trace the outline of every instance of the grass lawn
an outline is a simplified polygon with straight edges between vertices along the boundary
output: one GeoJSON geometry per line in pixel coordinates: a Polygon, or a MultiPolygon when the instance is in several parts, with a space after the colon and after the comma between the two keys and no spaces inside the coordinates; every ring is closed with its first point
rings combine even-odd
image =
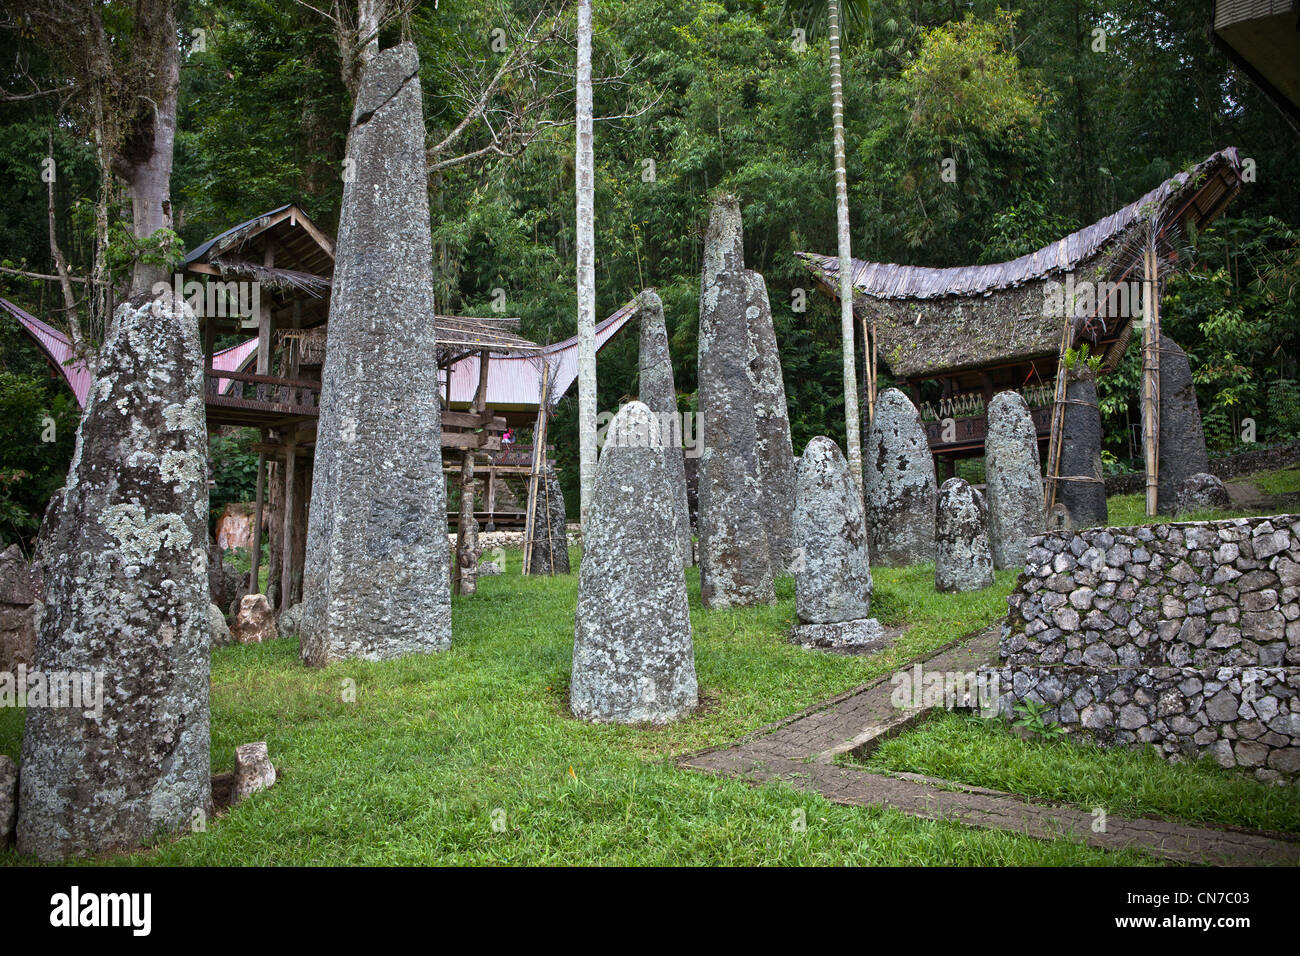
{"type": "MultiPolygon", "coordinates": [[[[1002,615],[1014,575],[1004,572],[990,590],[957,596],[934,594],[931,567],[875,571],[877,613],[887,622],[914,621],[912,629],[894,649],[866,659],[809,652],[784,642],[793,614],[793,582],[781,579],[777,606],[714,612],[699,608],[697,572],[689,572],[698,675],[707,703],[700,714],[665,729],[592,726],[567,717],[565,701],[571,657],[576,577],[522,579],[518,552],[511,552],[506,576],[482,578],[478,595],[453,601],[454,645],[448,652],[381,663],[348,663],[312,671],[298,664],[296,639],[217,650],[212,665],[213,771],[230,769],[236,744],[265,739],[280,773],[280,782],[194,833],[124,859],[139,864],[906,864],[1065,865],[1151,862],[1136,854],[1112,854],[1062,841],[1045,843],[1020,835],[921,821],[891,810],[842,807],[778,783],[756,788],[675,768],[670,758],[701,747],[720,744],[823,698],[842,692],[1002,615]],[[342,700],[346,681],[355,681],[356,703],[342,700]],[[799,809],[807,816],[806,833],[792,826],[799,809]],[[502,831],[493,830],[494,810],[504,811],[502,831]]],[[[0,752],[19,755],[22,712],[0,710],[0,752]]],[[[0,862],[20,862],[11,850],[0,862]]]]}
{"type": "Polygon", "coordinates": [[[941,712],[911,731],[884,742],[864,762],[876,771],[909,771],[1051,801],[1105,809],[1108,814],[1176,818],[1195,822],[1300,832],[1300,788],[1270,786],[1221,767],[1206,759],[1183,765],[1169,764],[1152,750],[1103,750],[1067,740],[1023,739],[1001,720],[984,720],[973,714],[941,712]]]}
{"type": "Polygon", "coordinates": [[[1286,494],[1300,492],[1300,466],[1293,466],[1285,468],[1252,474],[1248,479],[1258,487],[1264,494],[1286,494]]]}

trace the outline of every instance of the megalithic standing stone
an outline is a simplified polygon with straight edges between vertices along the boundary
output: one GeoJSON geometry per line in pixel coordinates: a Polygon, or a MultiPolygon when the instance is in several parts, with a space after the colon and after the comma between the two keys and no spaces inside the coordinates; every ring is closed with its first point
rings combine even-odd
{"type": "Polygon", "coordinates": [[[983,589],[994,584],[993,559],[987,531],[987,508],[982,495],[962,478],[952,478],[945,482],[938,492],[936,521],[935,587],[939,592],[957,592],[983,589]]]}
{"type": "Polygon", "coordinates": [[[1186,353],[1171,339],[1162,335],[1159,342],[1160,351],[1157,513],[1170,515],[1176,512],[1178,491],[1190,475],[1209,472],[1209,461],[1195,387],[1186,353]]]}
{"type": "Polygon", "coordinates": [[[749,364],[748,325],[746,318],[747,283],[744,276],[741,216],[737,200],[728,196],[716,201],[711,212],[704,249],[698,332],[698,402],[703,449],[698,465],[697,520],[699,542],[702,603],[707,607],[743,606],[775,603],[769,545],[763,521],[758,480],[754,395],[749,364]]]}
{"type": "Polygon", "coordinates": [[[571,570],[568,551],[565,502],[558,477],[552,469],[546,468],[543,474],[539,476],[537,492],[531,505],[533,512],[530,573],[550,575],[569,574],[571,570]]]}
{"type": "MultiPolygon", "coordinates": [[[[1077,528],[1106,524],[1108,518],[1108,504],[1105,491],[1101,455],[1103,433],[1096,384],[1089,376],[1068,381],[1063,416],[1057,499],[1064,506],[1071,522],[1077,528]]],[[[1066,370],[1064,374],[1078,374],[1066,370]]]]}
{"type": "Polygon", "coordinates": [[[304,662],[315,666],[353,657],[373,660],[446,649],[451,642],[449,563],[434,320],[434,301],[423,118],[416,48],[409,42],[378,53],[366,69],[353,113],[347,152],[354,174],[345,184],[335,266],[305,562],[301,651],[304,662]]]}
{"type": "Polygon", "coordinates": [[[830,438],[819,436],[811,439],[799,461],[795,523],[799,570],[795,574],[797,616],[804,623],[835,623],[866,618],[869,614],[872,589],[867,532],[861,494],[837,445],[830,438]]]}
{"type": "Polygon", "coordinates": [[[570,692],[571,708],[576,717],[597,722],[666,723],[691,711],[699,703],[686,584],[674,531],[677,505],[662,450],[658,420],[642,402],[631,402],[621,409],[610,424],[600,458],[581,565],[570,692]]]}
{"type": "Polygon", "coordinates": [[[637,303],[640,326],[639,361],[639,383],[640,399],[660,420],[665,439],[663,451],[676,505],[676,535],[684,566],[693,564],[693,550],[682,441],[681,419],[677,410],[677,400],[662,301],[652,288],[639,293],[637,303]]]}
{"type": "Polygon", "coordinates": [[[907,565],[933,560],[935,548],[935,512],[937,493],[934,461],[920,416],[912,402],[899,390],[891,388],[880,393],[863,454],[865,505],[871,537],[871,564],[889,567],[907,565]]]}
{"type": "Polygon", "coordinates": [[[746,269],[744,276],[746,287],[746,312],[756,431],[756,460],[761,510],[774,574],[784,572],[790,566],[794,553],[795,466],[782,369],[766,284],[762,274],[746,269]]]}
{"type": "Polygon", "coordinates": [[[121,305],[116,311],[87,402],[57,518],[44,547],[46,607],[39,628],[34,670],[46,675],[69,674],[77,706],[48,706],[59,688],[49,687],[44,707],[29,694],[22,750],[18,829],[18,851],[46,860],[131,849],[204,817],[210,809],[209,718],[209,646],[207,556],[207,442],[203,388],[204,361],[194,312],[168,292],[153,300],[143,295],[121,305]]]}
{"type": "Polygon", "coordinates": [[[986,500],[988,515],[988,533],[995,568],[1023,567],[1027,561],[1029,539],[1044,532],[1044,490],[1036,431],[1029,407],[1021,395],[1013,391],[1002,391],[993,398],[987,412],[987,434],[985,442],[986,500]]]}

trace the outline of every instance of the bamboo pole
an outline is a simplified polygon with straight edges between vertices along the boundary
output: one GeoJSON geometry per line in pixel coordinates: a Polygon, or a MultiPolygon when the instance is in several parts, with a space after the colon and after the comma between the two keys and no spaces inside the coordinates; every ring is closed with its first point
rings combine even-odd
{"type": "Polygon", "coordinates": [[[281,572],[281,583],[279,597],[279,606],[281,610],[288,609],[291,605],[293,570],[293,529],[295,513],[294,487],[296,472],[296,430],[288,430],[285,439],[285,455],[283,509],[281,572]]]}
{"type": "MultiPolygon", "coordinates": [[[[250,593],[260,593],[259,580],[265,488],[266,456],[264,452],[259,452],[256,482],[255,507],[249,588],[250,593]]],[[[267,440],[267,432],[264,428],[261,433],[262,443],[267,440]]]]}
{"type": "Polygon", "coordinates": [[[1063,317],[1062,335],[1058,356],[1051,428],[1050,432],[1045,503],[1045,512],[1050,513],[1055,503],[1059,481],[1060,459],[1062,450],[1064,418],[1068,372],[1065,361],[1065,355],[1071,344],[1071,326],[1069,314],[1063,317]]]}
{"type": "MultiPolygon", "coordinates": [[[[523,567],[522,574],[527,575],[532,574],[532,547],[536,532],[536,519],[538,486],[541,471],[544,465],[547,430],[547,412],[549,396],[549,364],[543,359],[542,380],[537,420],[534,428],[526,510],[523,567]]],[[[548,491],[547,512],[549,523],[549,493],[548,491]]]]}
{"type": "Polygon", "coordinates": [[[1143,254],[1144,271],[1143,288],[1143,368],[1141,388],[1142,418],[1146,480],[1146,513],[1149,517],[1157,514],[1158,492],[1159,396],[1159,315],[1157,298],[1158,282],[1158,261],[1153,236],[1143,254]]]}

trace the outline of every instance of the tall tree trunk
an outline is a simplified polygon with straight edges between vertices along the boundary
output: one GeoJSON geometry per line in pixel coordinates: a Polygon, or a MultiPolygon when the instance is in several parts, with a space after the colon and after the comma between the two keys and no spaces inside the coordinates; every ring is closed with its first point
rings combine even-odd
{"type": "Polygon", "coordinates": [[[839,295],[841,312],[844,392],[847,455],[851,473],[859,488],[863,485],[860,417],[857,391],[854,334],[852,268],[847,185],[840,46],[839,0],[828,0],[828,12],[835,175],[837,215],[839,271],[839,295]]]}
{"type": "Polygon", "coordinates": [[[591,82],[592,0],[580,0],[578,10],[578,34],[576,112],[576,207],[578,338],[578,380],[579,398],[578,421],[580,448],[580,512],[583,530],[587,528],[588,510],[593,497],[597,454],[596,429],[596,379],[594,257],[594,176],[592,87],[591,82]]]}

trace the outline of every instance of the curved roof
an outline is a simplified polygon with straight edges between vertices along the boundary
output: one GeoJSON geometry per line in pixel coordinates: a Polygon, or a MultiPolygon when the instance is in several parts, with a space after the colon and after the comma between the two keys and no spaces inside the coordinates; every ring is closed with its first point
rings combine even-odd
{"type": "MultiPolygon", "coordinates": [[[[1098,221],[1036,251],[1007,262],[983,265],[935,268],[853,260],[853,283],[856,293],[886,299],[922,299],[952,296],[987,294],[1067,270],[1091,258],[1147,216],[1148,207],[1158,207],[1163,217],[1171,213],[1181,216],[1185,210],[1179,208],[1188,192],[1205,193],[1206,176],[1221,174],[1226,177],[1225,189],[1232,189],[1240,180],[1241,164],[1236,148],[1228,147],[1167,180],[1137,200],[1098,221]]],[[[838,289],[839,258],[802,252],[795,254],[836,293],[838,289]]],[[[1200,219],[1212,218],[1216,208],[1196,209],[1200,219]]]]}

